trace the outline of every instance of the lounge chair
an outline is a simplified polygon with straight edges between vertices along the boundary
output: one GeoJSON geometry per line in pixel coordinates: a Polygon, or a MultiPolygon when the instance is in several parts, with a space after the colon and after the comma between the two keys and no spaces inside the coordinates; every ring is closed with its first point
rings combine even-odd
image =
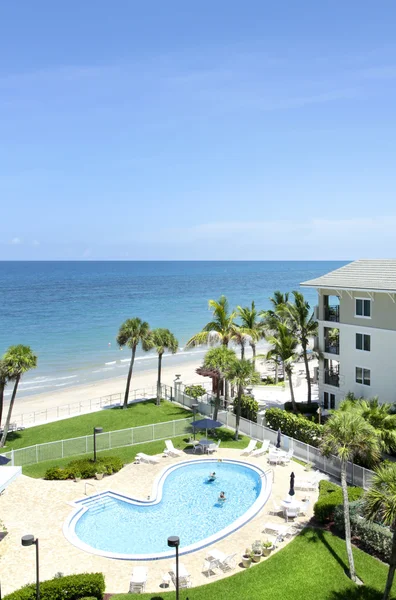
{"type": "Polygon", "coordinates": [[[289,464],[292,458],[294,453],[293,450],[289,450],[286,455],[280,457],[280,463],[284,465],[289,464]]]}
{"type": "Polygon", "coordinates": [[[241,453],[242,457],[244,455],[246,456],[251,454],[255,449],[257,444],[257,440],[252,440],[251,438],[248,445],[241,453]]]}
{"type": "Polygon", "coordinates": [[[284,512],[284,509],[273,500],[272,503],[272,510],[271,508],[267,513],[276,515],[280,514],[284,512]]]}
{"type": "Polygon", "coordinates": [[[274,452],[269,454],[267,459],[269,464],[274,464],[276,465],[280,463],[284,457],[284,455],[279,454],[281,453],[276,453],[274,452]]]}
{"type": "Polygon", "coordinates": [[[130,582],[129,593],[142,593],[145,589],[147,578],[147,572],[146,568],[142,567],[134,567],[132,573],[130,582]]]}
{"type": "Polygon", "coordinates": [[[295,489],[305,491],[312,490],[316,491],[318,487],[318,476],[319,475],[315,474],[309,479],[304,479],[296,478],[295,483],[295,489]]]}
{"type": "Polygon", "coordinates": [[[178,457],[183,455],[183,452],[175,448],[173,444],[172,440],[166,440],[165,443],[166,447],[164,451],[164,454],[168,456],[174,457],[178,457]]]}
{"type": "Polygon", "coordinates": [[[251,456],[256,457],[262,456],[263,455],[268,451],[269,445],[269,440],[264,440],[261,447],[254,450],[253,451],[251,454],[251,456]]]}
{"type": "Polygon", "coordinates": [[[150,455],[148,455],[142,452],[141,452],[137,454],[136,453],[136,457],[139,461],[140,462],[144,462],[152,464],[158,464],[160,461],[158,457],[150,455]]]}
{"type": "Polygon", "coordinates": [[[218,567],[218,560],[214,559],[213,560],[205,559],[201,570],[203,574],[204,574],[208,577],[210,577],[216,575],[215,569],[218,567]]]}
{"type": "Polygon", "coordinates": [[[278,524],[278,523],[267,522],[266,524],[265,522],[263,529],[263,533],[274,534],[279,538],[283,538],[291,535],[292,531],[291,527],[287,525],[278,524]]]}
{"type": "Polygon", "coordinates": [[[236,553],[228,555],[224,555],[224,558],[221,560],[219,560],[218,565],[220,569],[224,572],[235,569],[236,565],[236,559],[237,555],[236,553]]]}
{"type": "Polygon", "coordinates": [[[212,453],[217,452],[217,451],[219,448],[221,441],[222,440],[218,440],[217,444],[214,443],[209,445],[207,451],[209,452],[207,453],[212,453]]]}
{"type": "MultiPolygon", "coordinates": [[[[186,588],[191,587],[191,577],[190,575],[183,564],[184,563],[179,563],[179,588],[186,588]]],[[[176,566],[175,563],[172,567],[171,572],[172,579],[175,585],[176,585],[176,566]]]]}
{"type": "Polygon", "coordinates": [[[287,523],[290,518],[296,519],[299,515],[299,509],[295,507],[291,508],[285,508],[284,513],[285,518],[286,522],[287,523]]]}

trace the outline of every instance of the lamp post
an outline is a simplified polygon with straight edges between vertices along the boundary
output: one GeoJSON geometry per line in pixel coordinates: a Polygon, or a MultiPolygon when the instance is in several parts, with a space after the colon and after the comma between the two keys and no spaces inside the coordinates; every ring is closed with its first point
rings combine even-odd
{"type": "Polygon", "coordinates": [[[195,422],[196,412],[199,407],[199,404],[192,404],[193,416],[193,423],[194,437],[194,441],[196,438],[195,422]]]}
{"type": "Polygon", "coordinates": [[[174,547],[176,550],[176,600],[179,600],[179,560],[178,549],[180,542],[180,541],[179,537],[175,536],[171,536],[170,538],[169,536],[167,542],[169,547],[174,547]]]}
{"type": "Polygon", "coordinates": [[[33,535],[29,534],[28,535],[24,535],[21,539],[22,546],[27,546],[36,545],[36,600],[40,600],[39,573],[39,542],[38,538],[35,539],[33,535]]]}
{"type": "Polygon", "coordinates": [[[102,433],[103,432],[103,428],[101,427],[94,427],[93,434],[93,438],[94,456],[94,462],[96,462],[96,434],[102,433]]]}
{"type": "Polygon", "coordinates": [[[322,412],[322,408],[319,406],[316,412],[317,412],[318,416],[318,422],[320,426],[321,423],[321,418],[322,412]]]}

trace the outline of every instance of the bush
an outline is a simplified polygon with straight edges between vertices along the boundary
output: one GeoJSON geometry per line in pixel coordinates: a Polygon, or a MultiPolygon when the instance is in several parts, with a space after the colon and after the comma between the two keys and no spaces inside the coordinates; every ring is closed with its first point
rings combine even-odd
{"type": "Polygon", "coordinates": [[[272,408],[267,410],[265,414],[267,425],[271,428],[275,430],[281,429],[282,433],[302,442],[318,447],[323,428],[323,426],[312,422],[302,416],[298,416],[281,409],[276,408],[272,408]]]}
{"type": "Polygon", "coordinates": [[[94,477],[96,472],[101,472],[110,475],[119,471],[123,467],[123,463],[121,459],[117,457],[107,456],[98,457],[96,462],[89,458],[74,460],[67,464],[67,466],[63,468],[59,467],[52,467],[46,471],[44,478],[52,480],[62,480],[75,477],[78,475],[85,479],[94,477]]]}
{"type": "MultiPolygon", "coordinates": [[[[253,397],[249,395],[241,395],[241,417],[257,422],[257,413],[259,409],[259,405],[257,401],[253,397]]],[[[234,415],[236,412],[237,402],[234,400],[234,415]]]]}
{"type": "MultiPolygon", "coordinates": [[[[321,523],[326,523],[334,519],[336,508],[343,503],[343,498],[341,486],[322,479],[319,484],[319,498],[314,507],[314,514],[317,521],[321,523]]],[[[358,487],[348,487],[348,498],[350,502],[355,501],[362,497],[364,490],[358,487]]]]}
{"type": "MultiPolygon", "coordinates": [[[[50,580],[40,582],[40,600],[78,600],[82,598],[92,598],[96,600],[102,600],[105,588],[104,578],[102,573],[85,573],[81,574],[61,577],[56,577],[50,580]]],[[[3,600],[35,600],[36,590],[35,583],[24,587],[4,597],[3,600]]]]}
{"type": "MultiPolygon", "coordinates": [[[[351,533],[352,537],[358,538],[359,545],[363,550],[380,558],[384,561],[389,563],[392,549],[392,542],[393,534],[388,528],[364,518],[363,513],[363,503],[361,499],[350,503],[349,508],[350,513],[351,533]]],[[[334,522],[337,533],[345,536],[344,511],[342,504],[335,509],[334,518],[334,522]]]]}
{"type": "MultiPolygon", "coordinates": [[[[296,405],[297,403],[298,412],[302,414],[312,414],[310,415],[316,414],[317,411],[320,405],[316,402],[306,403],[308,402],[304,402],[298,403],[297,401],[296,405]]],[[[284,407],[285,411],[290,412],[293,410],[291,402],[285,402],[284,407]]]]}
{"type": "Polygon", "coordinates": [[[206,394],[206,389],[201,385],[198,384],[194,385],[186,386],[184,391],[186,395],[187,395],[195,399],[199,399],[200,398],[205,394],[206,394]]]}

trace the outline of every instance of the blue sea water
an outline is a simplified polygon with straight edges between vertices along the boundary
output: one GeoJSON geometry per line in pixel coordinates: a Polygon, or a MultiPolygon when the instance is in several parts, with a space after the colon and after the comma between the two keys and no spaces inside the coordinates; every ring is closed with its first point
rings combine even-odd
{"type": "MultiPolygon", "coordinates": [[[[120,325],[125,319],[137,316],[148,321],[151,327],[168,327],[179,339],[180,347],[184,348],[186,341],[209,321],[208,298],[218,299],[221,294],[227,295],[231,307],[250,304],[253,299],[259,309],[269,308],[269,298],[275,290],[288,291],[299,288],[300,282],[310,279],[342,266],[346,262],[334,261],[222,261],[170,262],[166,261],[124,262],[0,262],[0,354],[9,346],[20,343],[30,345],[38,356],[38,368],[25,376],[20,388],[21,395],[59,390],[69,385],[81,384],[125,374],[129,360],[129,350],[117,348],[116,337],[120,325]]],[[[154,368],[156,357],[139,352],[136,369],[154,368]]],[[[303,292],[313,306],[316,302],[316,291],[304,288],[303,292]]],[[[168,360],[181,362],[192,356],[183,350],[176,357],[168,360]]]]}

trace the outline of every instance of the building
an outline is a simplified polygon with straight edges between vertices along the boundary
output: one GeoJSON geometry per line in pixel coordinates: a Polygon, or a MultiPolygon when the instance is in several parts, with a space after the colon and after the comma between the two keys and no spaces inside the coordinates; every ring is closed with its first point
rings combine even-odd
{"type": "Polygon", "coordinates": [[[319,388],[319,399],[325,408],[335,408],[348,392],[353,392],[355,396],[367,398],[378,395],[380,402],[396,403],[396,386],[393,377],[393,370],[396,366],[396,260],[391,260],[358,260],[318,278],[304,282],[300,285],[317,288],[318,294],[318,305],[315,309],[315,315],[319,324],[317,345],[321,353],[318,376],[319,388]]]}

